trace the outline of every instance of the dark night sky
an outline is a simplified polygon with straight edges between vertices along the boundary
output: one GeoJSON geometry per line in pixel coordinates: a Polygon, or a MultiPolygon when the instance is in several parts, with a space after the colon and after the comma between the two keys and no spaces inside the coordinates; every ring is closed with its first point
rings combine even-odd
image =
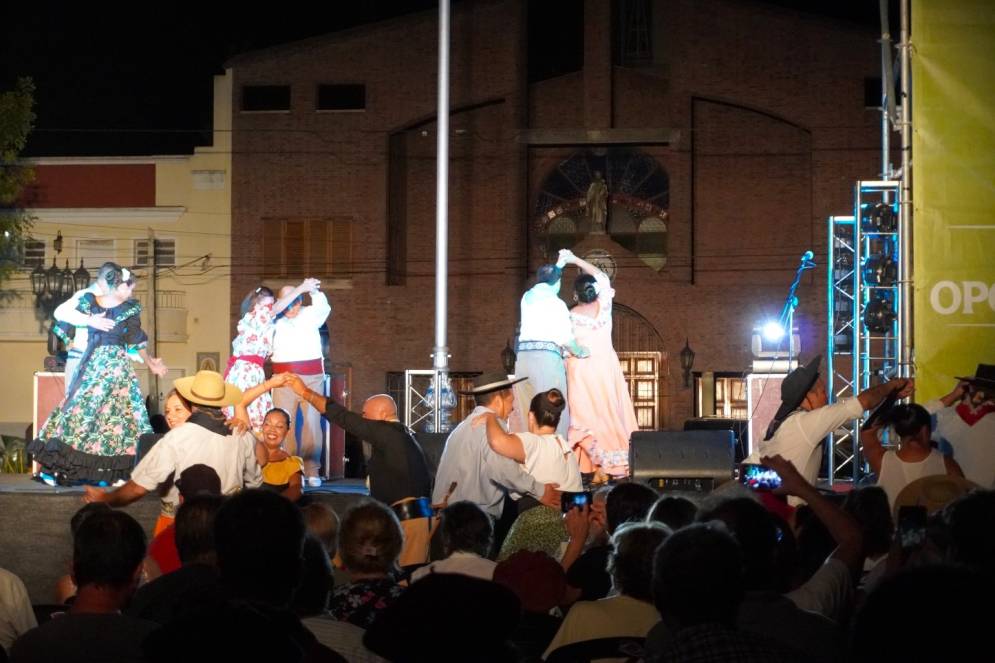
{"type": "MultiPolygon", "coordinates": [[[[186,153],[210,140],[212,75],[221,72],[223,62],[237,53],[313,36],[406,13],[435,8],[435,0],[365,0],[353,3],[323,3],[332,10],[294,3],[293,11],[274,12],[272,4],[264,4],[266,11],[245,13],[245,4],[218,7],[218,3],[166,3],[156,6],[154,13],[138,18],[134,4],[23,2],[6,3],[0,28],[0,89],[9,89],[16,76],[30,75],[36,83],[36,127],[25,155],[94,155],[186,153]]],[[[877,23],[877,0],[766,0],[765,4],[785,6],[876,27],[877,23]]],[[[559,7],[582,4],[581,0],[532,0],[530,20],[554,23],[559,7]]]]}

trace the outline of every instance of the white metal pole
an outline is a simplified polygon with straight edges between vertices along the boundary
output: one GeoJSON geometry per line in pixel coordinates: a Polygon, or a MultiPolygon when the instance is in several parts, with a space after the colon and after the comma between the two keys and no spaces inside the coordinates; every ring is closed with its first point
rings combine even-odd
{"type": "Polygon", "coordinates": [[[882,162],[881,179],[888,180],[892,178],[892,171],[890,159],[890,145],[891,121],[890,110],[893,105],[892,97],[894,88],[892,74],[892,44],[890,32],[888,8],[888,0],[880,0],[879,4],[882,36],[881,41],[882,74],[881,97],[881,154],[882,162]]]}
{"type": "Polygon", "coordinates": [[[912,257],[912,243],[913,227],[912,223],[911,168],[911,104],[912,86],[910,66],[910,0],[902,0],[900,4],[901,93],[901,174],[899,198],[900,288],[902,334],[899,364],[899,375],[905,377],[910,376],[913,371],[913,350],[914,346],[912,285],[913,272],[912,257]]]}
{"type": "Polygon", "coordinates": [[[439,34],[437,128],[436,274],[435,346],[433,356],[433,367],[436,372],[436,384],[433,409],[435,430],[439,432],[442,390],[448,365],[447,329],[448,241],[448,172],[449,150],[449,74],[450,52],[450,0],[439,0],[439,34]]]}

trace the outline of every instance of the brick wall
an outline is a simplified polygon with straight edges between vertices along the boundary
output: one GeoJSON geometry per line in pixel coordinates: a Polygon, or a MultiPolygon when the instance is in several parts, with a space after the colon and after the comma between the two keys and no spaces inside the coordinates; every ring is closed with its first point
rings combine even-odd
{"type": "MultiPolygon", "coordinates": [[[[457,4],[453,13],[452,107],[476,107],[451,119],[449,342],[453,370],[498,369],[500,352],[517,325],[517,302],[530,271],[543,259],[541,240],[530,227],[535,193],[549,170],[576,149],[525,147],[517,139],[523,129],[580,129],[606,115],[585,108],[584,95],[611,91],[611,120],[617,128],[677,128],[682,135],[677,145],[642,147],[663,165],[671,181],[668,266],[658,274],[616,246],[618,302],[637,310],[657,329],[671,358],[663,417],[666,426],[678,428],[690,413],[690,391],[682,388],[677,355],[686,337],[697,354],[695,370],[746,370],[751,329],[757,321],[779,311],[801,252],[811,248],[820,260],[825,248],[825,217],[850,209],[852,181],[877,173],[878,115],[863,108],[863,77],[877,75],[878,51],[872,31],[759,4],[721,0],[654,1],[654,66],[636,70],[589,62],[586,71],[531,85],[526,84],[523,3],[485,0],[457,4]]],[[[332,213],[355,218],[353,275],[345,289],[328,291],[335,310],[331,324],[333,361],[352,364],[354,401],[383,390],[385,372],[429,366],[433,342],[436,22],[431,12],[237,58],[233,63],[236,92],[246,83],[291,83],[293,110],[285,114],[234,114],[232,321],[243,294],[258,283],[263,218],[332,213]],[[405,286],[385,286],[388,136],[403,131],[407,157],[407,280],[405,286]],[[359,81],[367,85],[367,110],[359,113],[314,113],[316,84],[359,81]]],[[[823,350],[824,288],[821,268],[801,281],[798,316],[805,356],[823,350]]],[[[605,53],[601,39],[588,50],[605,53]]]]}

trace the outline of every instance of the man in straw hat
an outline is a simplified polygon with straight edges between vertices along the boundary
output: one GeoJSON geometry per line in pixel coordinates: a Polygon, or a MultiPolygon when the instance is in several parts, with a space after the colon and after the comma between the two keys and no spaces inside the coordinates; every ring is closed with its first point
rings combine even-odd
{"type": "MultiPolygon", "coordinates": [[[[472,502],[496,519],[501,518],[505,496],[509,490],[523,495],[528,494],[550,506],[559,507],[559,494],[555,485],[539,483],[514,460],[495,453],[488,444],[485,426],[472,426],[473,419],[489,412],[494,414],[505,429],[507,420],[514,408],[515,397],[511,387],[527,377],[509,378],[504,373],[492,372],[476,377],[473,382],[473,388],[463,393],[475,396],[476,407],[449,435],[439,462],[432,501],[442,502],[453,483],[456,487],[448,499],[452,503],[463,500],[472,502]]],[[[496,531],[496,539],[503,539],[502,532],[496,531]]]]}
{"type": "Polygon", "coordinates": [[[973,377],[957,377],[960,382],[954,390],[942,398],[928,402],[923,407],[935,416],[934,437],[938,438],[945,450],[950,450],[963,471],[966,478],[985,488],[995,487],[995,365],[979,364],[973,377]]]}
{"type": "MultiPolygon", "coordinates": [[[[238,388],[225,382],[221,374],[211,371],[200,371],[195,375],[174,380],[174,389],[191,404],[192,414],[186,422],[168,432],[141,460],[132,472],[131,479],[120,488],[107,492],[94,487],[86,487],[84,500],[88,502],[104,502],[112,506],[123,506],[138,500],[167,480],[171,474],[178,477],[192,465],[203,464],[213,468],[220,478],[222,494],[231,494],[245,487],[259,487],[262,483],[262,477],[255,453],[256,440],[250,432],[234,433],[228,429],[222,408],[240,403],[244,397],[238,388]]],[[[156,526],[157,533],[171,524],[179,499],[179,490],[174,484],[163,499],[163,512],[156,526]]]]}
{"type": "MultiPolygon", "coordinates": [[[[809,483],[815,485],[821,462],[821,443],[827,435],[848,420],[862,417],[864,411],[874,407],[892,393],[902,399],[912,393],[915,383],[909,379],[894,379],[863,391],[854,398],[842,399],[830,405],[824,383],[819,377],[820,355],[816,355],[808,364],[800,366],[786,376],[781,384],[781,404],[762,441],[753,450],[747,462],[758,463],[761,456],[781,456],[792,463],[809,483]]],[[[788,498],[791,503],[801,503],[797,498],[788,498]]]]}

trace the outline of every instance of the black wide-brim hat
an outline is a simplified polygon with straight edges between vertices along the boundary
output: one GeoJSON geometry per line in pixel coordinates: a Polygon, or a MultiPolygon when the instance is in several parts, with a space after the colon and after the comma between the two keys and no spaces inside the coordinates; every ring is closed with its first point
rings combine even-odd
{"type": "Polygon", "coordinates": [[[513,377],[509,378],[506,374],[498,372],[488,372],[474,378],[473,383],[473,389],[458,392],[463,395],[480,395],[507,389],[513,385],[528,379],[527,377],[513,377]]]}
{"type": "Polygon", "coordinates": [[[802,404],[806,396],[819,377],[818,371],[821,361],[821,354],[812,358],[806,365],[800,366],[787,375],[781,383],[781,405],[773,418],[777,421],[782,421],[802,404]]]}
{"type": "Polygon", "coordinates": [[[965,381],[975,385],[992,388],[995,388],[995,365],[979,364],[976,370],[975,376],[971,377],[955,377],[960,381],[965,381]]]}

